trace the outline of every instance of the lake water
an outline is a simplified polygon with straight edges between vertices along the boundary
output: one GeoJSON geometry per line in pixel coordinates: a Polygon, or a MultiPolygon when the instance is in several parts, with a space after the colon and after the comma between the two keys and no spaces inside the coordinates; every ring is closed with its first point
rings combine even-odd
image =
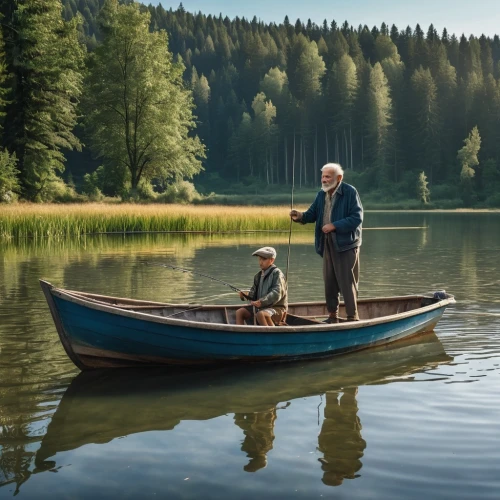
{"type": "MultiPolygon", "coordinates": [[[[277,265],[285,270],[288,234],[256,234],[236,236],[170,235],[96,236],[68,242],[47,241],[0,244],[0,498],[141,498],[245,498],[448,499],[500,499],[500,213],[394,213],[367,212],[361,258],[360,297],[422,293],[443,289],[455,295],[458,304],[447,309],[435,332],[417,338],[324,361],[179,374],[163,370],[135,371],[128,370],[79,373],[63,351],[37,280],[43,277],[60,287],[118,296],[174,302],[240,303],[235,294],[214,281],[144,264],[165,262],[209,274],[240,287],[248,287],[258,267],[251,253],[260,246],[273,245],[278,249],[277,265]],[[371,229],[367,228],[422,226],[426,229],[371,229]]],[[[313,251],[313,232],[293,229],[289,276],[291,301],[323,300],[321,260],[313,251]]]]}

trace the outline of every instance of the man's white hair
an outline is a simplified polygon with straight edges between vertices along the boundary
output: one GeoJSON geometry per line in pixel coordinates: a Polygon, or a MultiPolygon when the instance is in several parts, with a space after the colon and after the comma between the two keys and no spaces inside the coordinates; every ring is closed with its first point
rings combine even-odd
{"type": "Polygon", "coordinates": [[[340,164],[334,163],[326,163],[321,169],[322,172],[329,169],[333,170],[335,176],[341,175],[342,177],[344,174],[344,172],[340,164]]]}

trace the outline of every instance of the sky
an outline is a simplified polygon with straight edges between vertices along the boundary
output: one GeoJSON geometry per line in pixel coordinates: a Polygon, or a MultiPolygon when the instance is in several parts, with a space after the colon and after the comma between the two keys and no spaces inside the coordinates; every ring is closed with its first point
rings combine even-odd
{"type": "MultiPolygon", "coordinates": [[[[431,22],[440,34],[443,28],[447,28],[449,33],[459,36],[472,34],[479,37],[483,32],[487,37],[500,33],[500,0],[378,0],[374,1],[366,0],[210,0],[182,0],[186,11],[227,16],[232,19],[237,16],[250,19],[254,16],[267,23],[272,22],[281,23],[287,14],[292,24],[299,18],[305,23],[309,18],[320,25],[326,17],[329,23],[334,18],[339,25],[346,20],[355,27],[366,24],[371,28],[375,25],[379,27],[383,21],[390,26],[394,23],[400,30],[410,25],[413,29],[418,22],[425,33],[431,22]]],[[[175,9],[179,6],[180,0],[161,0],[162,6],[167,9],[171,7],[175,9]]],[[[146,4],[159,4],[160,0],[140,0],[146,4]]]]}

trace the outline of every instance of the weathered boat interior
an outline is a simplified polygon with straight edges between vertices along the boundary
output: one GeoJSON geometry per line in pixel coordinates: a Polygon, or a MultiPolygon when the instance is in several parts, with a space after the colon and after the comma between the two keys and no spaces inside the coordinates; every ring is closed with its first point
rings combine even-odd
{"type": "MultiPolygon", "coordinates": [[[[235,312],[242,305],[226,305],[170,304],[106,296],[88,293],[64,290],[65,293],[99,304],[110,306],[123,310],[134,311],[167,318],[174,318],[205,323],[222,324],[235,324],[235,312]]],[[[403,297],[392,297],[376,299],[359,299],[358,304],[358,312],[361,320],[374,319],[406,312],[420,308],[434,303],[439,300],[431,297],[414,295],[403,297]]],[[[325,302],[304,302],[300,303],[290,304],[286,322],[290,326],[306,325],[320,323],[327,317],[328,313],[325,302]]],[[[340,316],[345,318],[345,309],[341,303],[340,316]]]]}

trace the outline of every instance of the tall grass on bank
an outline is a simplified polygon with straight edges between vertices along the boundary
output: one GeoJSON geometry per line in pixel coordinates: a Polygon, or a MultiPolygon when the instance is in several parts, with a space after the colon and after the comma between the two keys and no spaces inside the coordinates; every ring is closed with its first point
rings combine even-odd
{"type": "Polygon", "coordinates": [[[61,238],[80,236],[86,234],[111,233],[155,232],[199,232],[212,233],[246,231],[288,230],[289,226],[288,207],[262,206],[258,207],[224,206],[150,205],[126,204],[115,205],[94,203],[88,204],[51,205],[21,204],[1,207],[0,216],[0,237],[9,239],[54,237],[61,238]]]}

